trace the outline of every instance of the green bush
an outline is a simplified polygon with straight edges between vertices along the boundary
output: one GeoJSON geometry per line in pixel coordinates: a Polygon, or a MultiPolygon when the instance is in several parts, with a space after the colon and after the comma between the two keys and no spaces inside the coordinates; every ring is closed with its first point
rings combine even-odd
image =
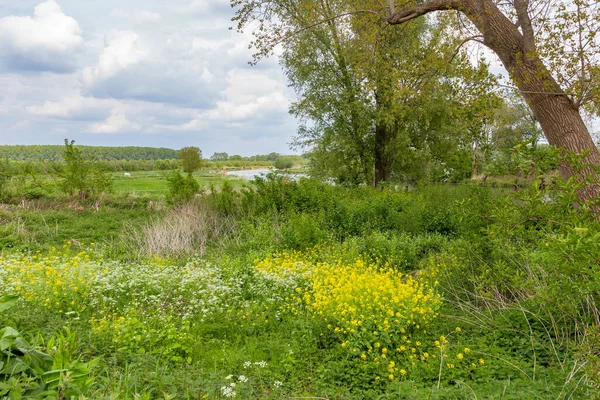
{"type": "Polygon", "coordinates": [[[292,215],[286,222],[281,229],[282,241],[286,248],[298,250],[303,250],[312,247],[325,240],[327,236],[326,232],[320,228],[318,220],[315,216],[304,214],[292,215]]]}
{"type": "Polygon", "coordinates": [[[275,168],[279,169],[280,170],[289,169],[293,167],[294,166],[294,162],[295,160],[291,157],[285,156],[281,156],[276,159],[274,164],[275,168]]]}
{"type": "Polygon", "coordinates": [[[192,200],[197,193],[199,192],[200,188],[199,184],[191,174],[182,175],[179,171],[174,171],[166,176],[168,189],[166,196],[166,200],[169,205],[177,205],[192,200]]]}

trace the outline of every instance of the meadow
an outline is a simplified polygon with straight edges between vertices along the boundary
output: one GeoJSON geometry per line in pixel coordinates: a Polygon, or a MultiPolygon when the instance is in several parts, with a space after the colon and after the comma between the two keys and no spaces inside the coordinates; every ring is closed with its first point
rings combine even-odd
{"type": "Polygon", "coordinates": [[[181,204],[167,205],[161,193],[168,188],[158,172],[132,172],[131,179],[115,173],[113,194],[83,200],[62,195],[8,202],[1,206],[0,257],[1,396],[6,398],[91,399],[271,399],[294,398],[355,399],[486,398],[511,399],[594,398],[598,392],[600,359],[598,354],[599,230],[585,204],[573,209],[574,187],[558,182],[542,189],[536,184],[516,193],[476,185],[421,185],[411,191],[335,186],[304,178],[296,182],[275,174],[251,183],[199,171],[194,177],[205,187],[202,195],[181,204]]]}
{"type": "MultiPolygon", "coordinates": [[[[166,171],[133,171],[129,173],[131,177],[124,177],[124,172],[116,172],[112,174],[113,180],[113,190],[115,194],[130,194],[139,196],[162,197],[168,190],[167,180],[165,179],[166,171]]],[[[213,170],[202,170],[194,173],[194,177],[201,187],[207,189],[211,186],[219,186],[224,180],[228,180],[234,187],[240,187],[244,186],[245,181],[239,177],[233,176],[223,176],[219,171],[213,170]]]]}

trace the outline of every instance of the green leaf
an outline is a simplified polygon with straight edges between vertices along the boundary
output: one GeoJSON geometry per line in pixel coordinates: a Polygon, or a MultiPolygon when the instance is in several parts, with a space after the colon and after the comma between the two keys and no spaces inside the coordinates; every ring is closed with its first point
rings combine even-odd
{"type": "Polygon", "coordinates": [[[18,300],[18,296],[10,295],[5,295],[0,298],[0,312],[6,311],[15,305],[17,300],[18,300]]]}
{"type": "Polygon", "coordinates": [[[20,357],[14,357],[16,358],[12,358],[8,364],[5,369],[5,373],[11,375],[17,374],[25,371],[29,369],[29,367],[26,363],[22,361],[20,357]]]}
{"type": "Polygon", "coordinates": [[[42,375],[42,379],[50,389],[51,388],[58,386],[64,373],[68,372],[70,370],[66,369],[60,369],[56,370],[48,371],[43,374],[42,375]]]}
{"type": "Polygon", "coordinates": [[[15,342],[19,335],[19,332],[14,329],[10,327],[6,327],[0,330],[0,350],[5,350],[11,347],[15,342]]]}
{"type": "Polygon", "coordinates": [[[24,359],[30,366],[34,370],[39,374],[43,374],[43,373],[51,368],[53,363],[53,358],[49,355],[39,351],[35,350],[30,350],[25,354],[24,359]]]}

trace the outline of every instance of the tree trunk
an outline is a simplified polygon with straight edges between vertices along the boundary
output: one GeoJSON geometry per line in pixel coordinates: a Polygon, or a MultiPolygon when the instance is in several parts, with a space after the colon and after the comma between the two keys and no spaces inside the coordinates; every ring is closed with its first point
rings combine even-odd
{"type": "Polygon", "coordinates": [[[375,128],[375,186],[378,186],[379,183],[383,181],[389,181],[391,172],[391,168],[390,161],[386,154],[389,140],[389,134],[386,127],[379,124],[377,124],[375,128]]]}
{"type": "MultiPolygon", "coordinates": [[[[484,44],[496,53],[536,117],[550,145],[563,149],[564,153],[571,152],[578,154],[588,153],[583,162],[600,166],[600,155],[578,110],[572,101],[559,86],[547,68],[537,55],[533,33],[527,11],[525,2],[514,1],[522,31],[500,10],[492,0],[427,0],[416,6],[395,12],[387,21],[391,24],[400,24],[433,11],[456,10],[466,15],[482,34],[484,44]]],[[[578,181],[584,181],[592,175],[592,182],[580,191],[580,199],[585,200],[595,198],[600,192],[599,180],[592,168],[576,169],[564,162],[561,168],[562,177],[569,178],[575,176],[578,181]]]]}

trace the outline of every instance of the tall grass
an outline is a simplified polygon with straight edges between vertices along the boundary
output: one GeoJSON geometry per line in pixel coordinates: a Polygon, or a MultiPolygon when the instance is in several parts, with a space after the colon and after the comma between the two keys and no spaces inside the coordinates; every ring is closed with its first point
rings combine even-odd
{"type": "Polygon", "coordinates": [[[155,219],[138,229],[131,227],[123,233],[122,240],[128,248],[140,257],[154,256],[167,257],[178,257],[194,255],[204,255],[210,245],[219,245],[236,233],[237,229],[237,222],[232,216],[225,216],[205,201],[197,200],[180,205],[170,210],[163,216],[155,219]]]}

